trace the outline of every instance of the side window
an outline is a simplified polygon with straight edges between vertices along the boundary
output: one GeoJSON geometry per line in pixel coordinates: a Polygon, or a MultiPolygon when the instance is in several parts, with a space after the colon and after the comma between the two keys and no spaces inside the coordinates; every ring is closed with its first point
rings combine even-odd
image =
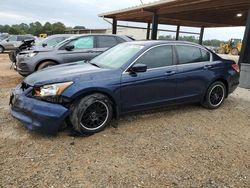
{"type": "Polygon", "coordinates": [[[23,41],[24,39],[25,38],[21,36],[17,36],[17,41],[23,41]]]}
{"type": "Polygon", "coordinates": [[[115,38],[116,37],[110,36],[97,36],[97,44],[98,48],[109,48],[118,44],[115,38]]]}
{"type": "Polygon", "coordinates": [[[9,42],[16,41],[17,41],[17,36],[12,36],[8,38],[9,42]]]}
{"type": "Polygon", "coordinates": [[[147,65],[148,69],[162,67],[172,65],[173,61],[172,54],[172,47],[170,46],[158,46],[160,47],[156,47],[148,51],[144,54],[137,60],[136,64],[143,64],[147,65]]]}
{"type": "Polygon", "coordinates": [[[29,36],[19,36],[18,42],[19,41],[21,41],[29,39],[35,39],[33,37],[29,36]]]}
{"type": "Polygon", "coordinates": [[[94,41],[92,36],[88,36],[86,37],[82,37],[72,41],[67,45],[73,45],[75,49],[83,49],[94,48],[94,41]]]}
{"type": "Polygon", "coordinates": [[[53,38],[53,39],[47,41],[47,46],[51,47],[52,46],[56,45],[57,43],[57,38],[53,38]]]}
{"type": "Polygon", "coordinates": [[[127,42],[125,40],[119,37],[116,37],[116,39],[118,42],[119,43],[127,42]]]}
{"type": "Polygon", "coordinates": [[[200,60],[204,62],[205,61],[210,61],[210,53],[208,51],[202,50],[201,49],[202,60],[200,60]]]}
{"type": "Polygon", "coordinates": [[[178,57],[179,63],[180,64],[185,64],[197,62],[200,62],[202,58],[201,56],[201,52],[199,48],[191,46],[180,45],[176,45],[176,49],[178,57]]]}

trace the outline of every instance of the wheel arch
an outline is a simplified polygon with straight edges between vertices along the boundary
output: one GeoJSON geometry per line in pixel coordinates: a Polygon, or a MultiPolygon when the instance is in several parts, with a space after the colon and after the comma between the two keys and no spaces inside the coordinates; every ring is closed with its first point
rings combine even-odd
{"type": "Polygon", "coordinates": [[[3,45],[0,45],[0,47],[4,48],[3,49],[3,53],[5,50],[5,49],[3,45]]]}
{"type": "Polygon", "coordinates": [[[222,77],[218,77],[214,79],[214,80],[210,82],[208,86],[207,85],[206,90],[204,94],[203,101],[204,99],[204,98],[206,95],[206,93],[208,89],[214,82],[219,81],[223,83],[225,85],[226,89],[226,94],[225,98],[229,97],[228,96],[229,88],[229,84],[227,80],[221,76],[222,77]]]}
{"type": "Polygon", "coordinates": [[[120,115],[120,112],[117,100],[115,98],[111,93],[112,92],[110,92],[105,89],[101,88],[93,88],[86,90],[78,92],[78,93],[73,96],[72,103],[73,105],[78,101],[84,97],[89,95],[96,94],[102,94],[106,96],[111,100],[113,109],[113,117],[117,119],[120,115]]]}
{"type": "Polygon", "coordinates": [[[59,62],[57,60],[51,59],[44,59],[40,61],[36,64],[35,71],[37,71],[39,66],[43,63],[47,61],[51,61],[57,64],[58,66],[59,62]]]}

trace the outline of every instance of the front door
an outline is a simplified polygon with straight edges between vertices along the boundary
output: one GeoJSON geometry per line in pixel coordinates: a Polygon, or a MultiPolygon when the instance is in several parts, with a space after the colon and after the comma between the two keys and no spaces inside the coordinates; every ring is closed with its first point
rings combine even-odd
{"type": "Polygon", "coordinates": [[[78,61],[85,60],[90,60],[94,57],[98,55],[98,53],[95,48],[94,43],[94,37],[92,36],[83,36],[85,37],[81,37],[69,42],[69,43],[64,46],[64,48],[63,48],[58,51],[58,55],[62,56],[63,62],[65,63],[78,61]],[[72,46],[70,45],[74,46],[74,49],[70,50],[66,50],[65,47],[68,46],[72,46]]]}
{"type": "Polygon", "coordinates": [[[172,46],[168,45],[161,45],[153,48],[149,50],[140,57],[134,64],[145,64],[148,68],[146,72],[140,73],[131,73],[128,71],[123,73],[121,79],[121,91],[122,107],[122,111],[125,112],[153,107],[157,105],[165,104],[171,101],[175,98],[176,86],[176,80],[175,75],[176,69],[176,65],[173,64],[172,46]]]}

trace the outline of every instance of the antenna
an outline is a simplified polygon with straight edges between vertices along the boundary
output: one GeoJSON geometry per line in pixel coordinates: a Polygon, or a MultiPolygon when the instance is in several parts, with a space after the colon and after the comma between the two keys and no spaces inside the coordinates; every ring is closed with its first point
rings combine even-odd
{"type": "Polygon", "coordinates": [[[144,4],[142,0],[140,0],[141,4],[143,5],[144,4]]]}

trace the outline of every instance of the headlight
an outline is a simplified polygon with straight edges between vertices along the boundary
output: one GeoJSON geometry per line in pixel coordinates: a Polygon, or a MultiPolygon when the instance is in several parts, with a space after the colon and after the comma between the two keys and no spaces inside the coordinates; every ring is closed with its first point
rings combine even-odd
{"type": "Polygon", "coordinates": [[[73,84],[73,82],[64,82],[66,83],[61,83],[46,85],[39,87],[35,88],[33,94],[35,96],[41,97],[58,96],[62,94],[65,89],[69,87],[69,86],[73,84]]]}
{"type": "Polygon", "coordinates": [[[35,52],[31,52],[33,53],[28,53],[23,56],[28,57],[33,57],[38,54],[35,52]]]}

